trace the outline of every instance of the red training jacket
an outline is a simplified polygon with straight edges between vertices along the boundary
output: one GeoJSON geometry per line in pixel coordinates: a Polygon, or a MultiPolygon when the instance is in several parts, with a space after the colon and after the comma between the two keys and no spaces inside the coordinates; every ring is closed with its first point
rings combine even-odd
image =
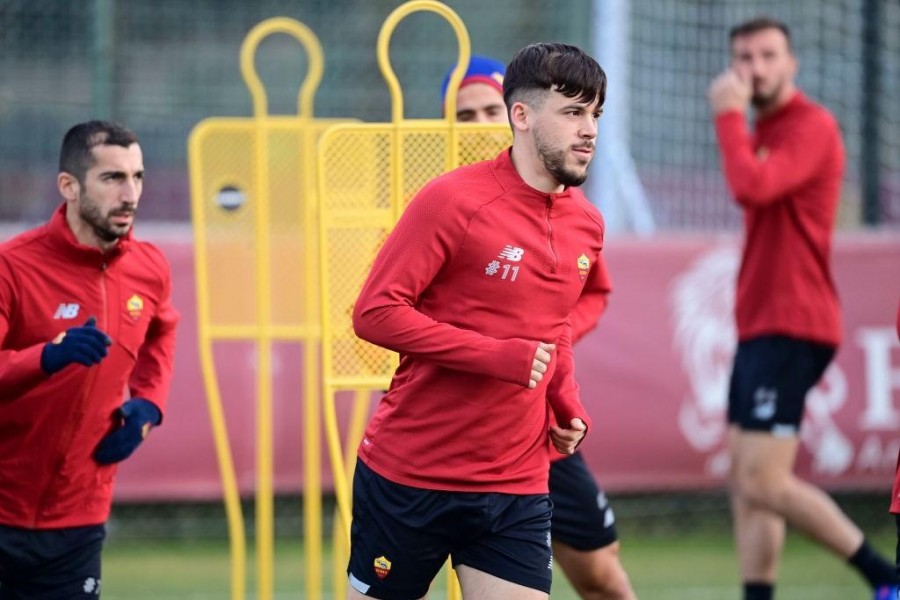
{"type": "Polygon", "coordinates": [[[572,328],[572,344],[576,344],[588,333],[596,327],[600,317],[608,305],[608,297],[612,290],[612,283],[605,262],[602,252],[589,274],[583,290],[570,316],[572,328]]]}
{"type": "MultiPolygon", "coordinates": [[[[890,507],[890,512],[897,514],[900,514],[900,453],[898,453],[897,469],[896,469],[892,495],[892,501],[890,507]]],[[[898,311],[896,323],[898,338],[900,340],[900,307],[898,307],[898,311]]]]}
{"type": "Polygon", "coordinates": [[[109,515],[116,465],[99,466],[91,455],[102,437],[114,427],[114,413],[126,398],[126,388],[132,396],[147,398],[164,413],[172,375],[175,329],[178,315],[170,303],[171,280],[168,264],[161,252],[150,244],[133,240],[130,235],[105,254],[98,249],[78,244],[66,221],[64,203],[47,224],[26,232],[0,245],[0,524],[31,529],[43,529],[103,524],[109,515]],[[97,318],[97,326],[114,341],[105,360],[89,368],[75,363],[48,377],[39,366],[43,346],[68,328],[83,325],[91,315],[97,318]]]}
{"type": "Polygon", "coordinates": [[[838,125],[830,113],[798,92],[783,108],[757,122],[755,137],[748,131],[743,114],[737,110],[721,114],[714,120],[727,182],[738,203],[745,212],[745,242],[737,289],[736,314],[738,333],[741,340],[768,334],[780,334],[837,346],[842,339],[839,302],[831,271],[831,245],[844,167],[844,151],[838,125]]]}
{"type": "Polygon", "coordinates": [[[379,253],[353,311],[354,328],[361,338],[400,353],[400,363],[387,394],[383,397],[367,427],[358,455],[370,468],[396,483],[430,489],[524,494],[547,493],[549,459],[547,450],[548,400],[558,421],[568,423],[576,416],[591,424],[579,398],[572,359],[570,314],[601,251],[604,227],[601,215],[576,188],[550,195],[528,187],[516,172],[507,149],[494,160],[459,168],[430,182],[412,201],[379,253]],[[558,344],[548,371],[534,391],[527,387],[538,340],[558,344]]]}
{"type": "MultiPolygon", "coordinates": [[[[589,274],[583,290],[570,316],[572,328],[573,346],[579,342],[584,336],[596,327],[600,317],[608,305],[608,297],[612,289],[611,282],[605,263],[602,251],[596,263],[589,274]]],[[[549,438],[547,445],[551,462],[562,460],[570,456],[558,452],[549,438]]],[[[551,413],[551,425],[557,425],[556,421],[551,413]]]]}

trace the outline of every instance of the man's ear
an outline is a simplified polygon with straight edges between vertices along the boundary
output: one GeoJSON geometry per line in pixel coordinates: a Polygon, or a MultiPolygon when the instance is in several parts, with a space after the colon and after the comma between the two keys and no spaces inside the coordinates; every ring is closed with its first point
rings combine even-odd
{"type": "Polygon", "coordinates": [[[527,131],[530,124],[530,107],[522,102],[514,102],[509,112],[510,124],[514,131],[527,131]]]}
{"type": "Polygon", "coordinates": [[[78,198],[80,191],[80,183],[75,176],[66,172],[59,172],[57,181],[58,189],[62,197],[68,202],[74,201],[78,198]]]}

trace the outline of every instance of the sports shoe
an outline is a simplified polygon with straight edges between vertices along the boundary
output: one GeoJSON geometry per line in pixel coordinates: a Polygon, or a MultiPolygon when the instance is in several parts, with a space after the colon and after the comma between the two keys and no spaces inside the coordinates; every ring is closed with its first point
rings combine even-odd
{"type": "Polygon", "coordinates": [[[900,600],[900,587],[893,585],[888,586],[880,586],[875,590],[873,598],[875,600],[900,600]]]}

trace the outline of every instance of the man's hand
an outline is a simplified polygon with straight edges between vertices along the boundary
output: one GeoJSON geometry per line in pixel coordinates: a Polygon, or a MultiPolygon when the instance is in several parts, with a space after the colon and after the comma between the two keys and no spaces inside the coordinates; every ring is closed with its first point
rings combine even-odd
{"type": "Polygon", "coordinates": [[[41,369],[49,375],[53,374],[72,363],[78,363],[88,367],[98,363],[109,354],[107,349],[112,343],[109,337],[102,331],[96,327],[96,321],[95,317],[90,317],[83,326],[70,328],[45,345],[41,355],[41,369]]]}
{"type": "Polygon", "coordinates": [[[535,354],[532,365],[530,380],[528,386],[530,389],[534,389],[543,378],[543,374],[547,372],[550,361],[552,357],[550,353],[555,350],[555,345],[540,342],[535,354]]]}
{"type": "Polygon", "coordinates": [[[119,462],[129,457],[142,442],[152,427],[159,424],[161,420],[161,413],[158,407],[148,400],[141,398],[132,398],[124,403],[117,412],[122,421],[118,427],[102,439],[94,453],[95,460],[101,464],[110,464],[119,462]]]}
{"type": "Polygon", "coordinates": [[[549,430],[549,435],[554,446],[559,453],[569,455],[573,454],[586,433],[586,424],[579,418],[573,418],[570,423],[571,428],[564,428],[557,426],[551,426],[549,430]]]}
{"type": "Polygon", "coordinates": [[[753,91],[750,82],[743,80],[734,69],[728,69],[713,79],[708,89],[707,97],[714,114],[717,115],[722,113],[736,110],[744,113],[749,106],[753,91]]]}

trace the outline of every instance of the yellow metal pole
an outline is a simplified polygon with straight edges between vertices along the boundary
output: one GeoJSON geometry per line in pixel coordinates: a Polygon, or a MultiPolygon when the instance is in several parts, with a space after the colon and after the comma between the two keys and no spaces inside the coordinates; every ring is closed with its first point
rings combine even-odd
{"type": "MultiPolygon", "coordinates": [[[[332,566],[332,583],[335,600],[344,600],[346,596],[347,580],[346,570],[349,554],[349,543],[350,533],[345,527],[343,518],[335,518],[332,534],[332,551],[333,555],[332,566]]],[[[340,517],[336,506],[335,513],[335,517],[340,517]]]]}
{"type": "MultiPolygon", "coordinates": [[[[321,598],[322,560],[322,500],[321,467],[321,443],[320,378],[318,358],[320,336],[310,334],[304,345],[304,471],[305,475],[304,498],[304,536],[306,575],[306,592],[308,598],[321,598]]],[[[318,276],[314,283],[309,282],[311,272],[307,269],[308,290],[315,290],[319,285],[318,276]]],[[[306,321],[311,329],[318,320],[318,314],[315,319],[306,321]]],[[[307,244],[307,255],[315,255],[307,244]]],[[[307,235],[314,228],[307,227],[307,235]]]]}
{"type": "MultiPolygon", "coordinates": [[[[241,49],[241,71],[252,96],[256,123],[255,165],[259,178],[259,199],[257,216],[258,270],[259,379],[258,438],[257,540],[260,600],[271,599],[273,585],[274,537],[273,462],[271,378],[271,257],[269,241],[270,222],[268,178],[268,116],[267,97],[254,65],[255,54],[261,40],[275,32],[293,36],[306,49],[310,67],[298,95],[298,117],[306,121],[307,128],[303,128],[305,160],[309,161],[314,145],[310,140],[309,121],[312,117],[314,96],[323,72],[322,50],[317,37],[308,27],[293,19],[278,17],[261,22],[246,37],[241,49]]],[[[305,314],[304,343],[304,537],[306,565],[306,592],[309,598],[321,597],[321,466],[319,420],[319,396],[317,354],[319,337],[317,327],[319,316],[314,306],[308,306],[305,314]]],[[[314,204],[315,182],[306,181],[304,185],[307,216],[304,237],[306,244],[306,289],[314,289],[318,285],[316,253],[315,224],[310,222],[309,206],[314,204]]],[[[315,173],[311,165],[307,173],[315,173]]]]}
{"type": "Polygon", "coordinates": [[[333,480],[335,491],[338,514],[345,532],[349,537],[351,519],[350,504],[351,500],[350,487],[344,475],[346,469],[343,457],[339,431],[337,422],[335,402],[335,392],[334,388],[326,385],[324,411],[323,411],[326,430],[326,438],[332,465],[333,480]]]}
{"type": "Polygon", "coordinates": [[[257,167],[259,196],[256,205],[257,283],[257,334],[258,356],[257,385],[257,477],[256,538],[259,600],[271,600],[273,595],[274,567],[274,518],[272,408],[272,343],[270,331],[271,319],[271,275],[268,178],[265,174],[268,163],[268,130],[265,120],[259,119],[255,133],[255,160],[257,167]]]}
{"type": "MultiPolygon", "coordinates": [[[[334,363],[330,346],[330,333],[332,329],[330,313],[328,309],[330,298],[330,280],[325,275],[329,272],[328,265],[328,223],[320,206],[319,231],[318,239],[320,246],[319,256],[321,280],[320,295],[322,346],[322,377],[323,403],[322,410],[325,428],[327,448],[332,469],[336,500],[337,515],[343,529],[349,537],[349,526],[351,517],[349,509],[349,490],[346,480],[342,475],[345,471],[341,449],[340,433],[336,413],[336,388],[333,383],[334,363]]],[[[317,183],[325,182],[325,160],[317,160],[317,183]]],[[[319,147],[325,145],[330,133],[342,127],[338,125],[323,134],[319,147]]],[[[321,197],[321,206],[325,205],[324,197],[321,197]]]]}
{"type": "Polygon", "coordinates": [[[304,220],[305,266],[305,288],[308,292],[306,302],[306,335],[304,346],[304,471],[305,483],[303,497],[306,594],[308,598],[322,598],[322,500],[321,467],[321,375],[319,368],[318,356],[321,346],[321,312],[317,294],[311,292],[320,287],[319,265],[317,191],[315,184],[315,144],[312,134],[308,129],[304,131],[304,158],[307,162],[305,184],[306,216],[304,220]]]}
{"type": "MultiPolygon", "coordinates": [[[[212,337],[210,331],[208,258],[206,252],[206,236],[204,226],[205,200],[202,196],[202,187],[198,169],[190,168],[197,176],[191,178],[191,193],[194,228],[194,258],[195,262],[200,362],[214,437],[217,460],[221,475],[228,528],[231,558],[231,600],[243,600],[246,592],[246,534],[225,418],[212,355],[212,337]]],[[[192,133],[189,139],[189,157],[192,167],[196,166],[200,156],[200,142],[206,130],[201,123],[192,133]]]]}
{"type": "MultiPolygon", "coordinates": [[[[398,220],[405,207],[402,185],[403,177],[401,160],[404,141],[401,128],[404,117],[404,108],[402,90],[398,79],[390,64],[389,47],[391,38],[396,27],[404,18],[416,12],[433,12],[444,18],[452,27],[458,41],[458,62],[451,75],[448,85],[448,92],[445,102],[446,115],[456,115],[456,95],[450,92],[458,88],[470,60],[470,40],[464,24],[458,14],[445,4],[432,0],[413,0],[399,6],[387,17],[380,30],[377,42],[377,58],[379,66],[388,87],[392,104],[393,140],[391,146],[391,170],[390,179],[391,201],[394,212],[394,222],[398,220]]],[[[447,152],[451,152],[456,146],[456,127],[451,119],[450,136],[447,152]]],[[[451,165],[452,160],[448,153],[445,157],[445,164],[451,165]]]]}
{"type": "Polygon", "coordinates": [[[271,326],[270,222],[268,178],[268,139],[266,94],[256,74],[253,59],[260,37],[259,29],[255,28],[245,39],[241,49],[241,69],[252,95],[254,107],[253,154],[254,172],[257,177],[255,200],[256,313],[257,372],[256,451],[257,484],[256,489],[256,530],[257,586],[259,600],[271,600],[273,593],[274,567],[274,503],[272,466],[273,462],[271,376],[271,326]]]}
{"type": "MultiPolygon", "coordinates": [[[[304,537],[307,598],[322,598],[322,520],[321,449],[321,376],[317,357],[321,347],[321,310],[317,294],[309,293],[306,302],[304,353],[304,537]]],[[[305,289],[311,292],[321,286],[318,255],[319,251],[318,237],[319,203],[316,181],[316,145],[312,129],[314,95],[323,74],[323,54],[317,37],[301,23],[294,22],[291,32],[305,47],[309,63],[308,72],[298,97],[298,114],[308,126],[303,129],[303,156],[306,163],[304,183],[304,206],[306,210],[304,224],[305,289]]]]}

